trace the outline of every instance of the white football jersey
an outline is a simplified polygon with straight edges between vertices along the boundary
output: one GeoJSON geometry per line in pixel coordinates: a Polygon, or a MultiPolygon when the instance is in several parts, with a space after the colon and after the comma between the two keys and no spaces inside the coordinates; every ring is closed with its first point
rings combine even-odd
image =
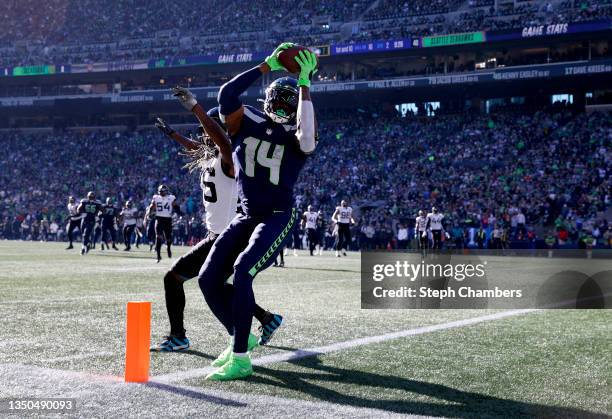
{"type": "Polygon", "coordinates": [[[170,194],[163,196],[155,194],[152,200],[155,206],[155,211],[156,217],[160,217],[171,218],[175,199],[176,199],[174,195],[170,194]]]}
{"type": "Polygon", "coordinates": [[[136,219],[138,211],[136,208],[124,208],[121,213],[123,217],[123,225],[125,226],[129,226],[136,225],[136,219]]]}
{"type": "Polygon", "coordinates": [[[304,214],[306,221],[305,225],[307,229],[316,229],[317,227],[317,221],[319,216],[318,212],[312,211],[305,211],[304,214]]]}
{"type": "Polygon", "coordinates": [[[417,230],[417,231],[422,232],[426,231],[427,225],[427,217],[419,216],[417,216],[415,220],[415,226],[417,230]]]}
{"type": "Polygon", "coordinates": [[[74,221],[79,220],[81,219],[84,214],[80,214],[78,211],[78,204],[76,203],[70,204],[70,202],[67,206],[67,208],[69,213],[70,219],[74,221]]]}
{"type": "Polygon", "coordinates": [[[350,207],[346,207],[338,206],[336,209],[337,213],[337,217],[338,223],[347,224],[351,222],[352,214],[352,208],[350,207]]]}
{"type": "Polygon", "coordinates": [[[207,229],[219,235],[230,223],[236,215],[238,198],[237,187],[237,183],[235,179],[228,176],[223,172],[221,164],[221,158],[216,158],[212,166],[204,170],[201,176],[201,185],[205,210],[205,220],[207,229]]]}
{"type": "Polygon", "coordinates": [[[428,213],[426,218],[430,220],[430,229],[433,230],[440,230],[443,228],[442,225],[442,221],[444,217],[444,215],[440,213],[428,213]]]}

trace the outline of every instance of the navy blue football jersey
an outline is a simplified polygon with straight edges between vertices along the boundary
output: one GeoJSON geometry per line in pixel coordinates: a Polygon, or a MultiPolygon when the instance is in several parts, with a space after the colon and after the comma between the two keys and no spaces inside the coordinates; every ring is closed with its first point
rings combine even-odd
{"type": "Polygon", "coordinates": [[[240,129],[237,133],[231,136],[233,151],[233,158],[236,168],[239,196],[243,211],[247,215],[264,215],[277,211],[286,211],[292,208],[294,203],[293,188],[300,172],[306,160],[306,156],[300,149],[296,135],[296,127],[275,123],[266,118],[264,113],[250,106],[245,105],[243,118],[240,129]]]}
{"type": "Polygon", "coordinates": [[[117,217],[118,211],[113,205],[104,205],[102,208],[102,212],[101,216],[102,222],[105,225],[111,225],[114,223],[114,219],[117,217]]]}
{"type": "Polygon", "coordinates": [[[85,213],[84,220],[86,222],[96,222],[96,215],[101,209],[102,205],[100,201],[94,200],[83,199],[81,202],[82,206],[81,207],[81,213],[85,213]]]}

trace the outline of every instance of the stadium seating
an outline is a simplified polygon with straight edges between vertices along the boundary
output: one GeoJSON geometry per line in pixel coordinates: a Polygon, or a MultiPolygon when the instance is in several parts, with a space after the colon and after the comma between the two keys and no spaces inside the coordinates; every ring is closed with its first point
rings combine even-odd
{"type": "MultiPolygon", "coordinates": [[[[526,240],[528,230],[539,234],[563,232],[574,245],[584,230],[596,235],[601,246],[610,246],[611,230],[601,214],[610,209],[610,183],[612,155],[608,146],[612,130],[610,113],[574,114],[561,110],[551,113],[541,111],[534,114],[500,113],[488,116],[456,115],[426,117],[379,115],[363,110],[355,114],[334,113],[320,123],[321,141],[317,151],[307,164],[297,185],[297,201],[302,208],[311,203],[328,217],[341,198],[348,198],[354,207],[364,207],[356,230],[372,224],[377,233],[376,245],[388,246],[397,223],[411,221],[418,210],[437,205],[449,220],[448,229],[457,228],[461,231],[489,225],[492,216],[512,230],[513,239],[526,240]],[[527,222],[525,231],[518,230],[513,220],[520,210],[524,213],[527,222]]],[[[0,237],[39,239],[39,235],[23,234],[21,224],[23,219],[57,221],[61,226],[66,217],[65,201],[70,193],[81,199],[88,190],[95,190],[100,200],[110,196],[122,203],[131,197],[139,208],[145,207],[159,182],[167,183],[180,199],[187,217],[199,225],[202,208],[198,177],[183,170],[184,158],[177,156],[178,148],[155,129],[131,133],[64,133],[27,135],[16,132],[0,134],[0,147],[11,152],[0,156],[0,237]]]]}
{"type": "Polygon", "coordinates": [[[176,2],[132,0],[105,7],[99,2],[88,0],[53,1],[41,2],[9,0],[0,3],[0,14],[4,27],[0,35],[0,66],[51,64],[78,64],[96,62],[169,58],[178,56],[265,51],[288,39],[307,45],[325,44],[332,41],[347,42],[481,30],[495,30],[530,25],[596,19],[611,16],[612,3],[583,0],[548,1],[535,0],[504,3],[495,9],[493,2],[487,0],[417,1],[383,0],[374,1],[354,0],[350,2],[331,0],[312,2],[297,0],[286,1],[272,0],[257,1],[257,7],[245,8],[242,2],[233,0],[221,4],[208,0],[180,0],[176,2]],[[351,31],[341,31],[341,26],[351,24],[351,31]],[[27,25],[23,24],[22,16],[28,16],[27,25]]]}

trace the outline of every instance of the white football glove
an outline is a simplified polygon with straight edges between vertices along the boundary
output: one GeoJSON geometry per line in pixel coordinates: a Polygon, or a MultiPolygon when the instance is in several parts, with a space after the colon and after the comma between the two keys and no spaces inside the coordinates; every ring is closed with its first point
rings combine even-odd
{"type": "Polygon", "coordinates": [[[427,233],[428,232],[424,231],[421,236],[422,238],[426,238],[427,237],[427,233]]]}
{"type": "Polygon", "coordinates": [[[195,95],[187,89],[179,86],[175,86],[177,87],[172,88],[173,96],[177,98],[181,104],[186,110],[191,111],[196,106],[197,102],[195,95]]]}

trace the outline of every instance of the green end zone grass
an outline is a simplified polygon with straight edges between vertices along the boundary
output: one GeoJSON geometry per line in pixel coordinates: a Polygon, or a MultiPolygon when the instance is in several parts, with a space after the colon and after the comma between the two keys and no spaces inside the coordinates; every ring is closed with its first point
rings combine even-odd
{"type": "MultiPolygon", "coordinates": [[[[182,406],[181,414],[209,414],[282,415],[291,410],[269,410],[267,395],[294,400],[297,415],[302,411],[315,412],[313,402],[330,402],[353,410],[320,409],[320,414],[371,416],[364,408],[378,409],[388,414],[411,414],[432,416],[493,417],[521,416],[568,417],[606,416],[611,414],[611,311],[556,311],[535,313],[344,350],[290,362],[255,367],[255,375],[246,381],[212,384],[198,378],[172,383],[208,393],[220,391],[231,400],[245,398],[245,405],[219,404],[207,399],[169,393],[168,388],[113,386],[73,382],[91,415],[126,414],[124,396],[132,393],[141,414],[163,413],[170,399],[182,406]],[[251,396],[261,396],[263,401],[254,402],[251,396]]],[[[32,375],[15,373],[21,368],[45,368],[117,376],[123,374],[125,303],[131,300],[153,301],[152,338],[154,344],[169,331],[163,297],[163,275],[172,263],[167,258],[158,266],[148,249],[131,253],[95,250],[81,258],[77,250],[63,251],[64,244],[0,241],[0,315],[3,320],[3,338],[0,344],[0,361],[5,371],[13,371],[10,379],[0,382],[0,396],[70,395],[71,382],[58,386],[50,377],[31,386],[32,375]]],[[[479,316],[487,311],[360,310],[359,254],[339,259],[330,254],[312,257],[301,251],[300,257],[286,256],[286,268],[270,268],[255,279],[255,293],[260,305],[284,315],[287,321],[268,347],[256,350],[256,357],[479,316]]],[[[193,346],[187,354],[152,354],[151,376],[205,367],[228,344],[224,331],[208,310],[195,280],[185,285],[187,297],[186,327],[193,346]]],[[[176,248],[177,256],[187,249],[176,248]]]]}

